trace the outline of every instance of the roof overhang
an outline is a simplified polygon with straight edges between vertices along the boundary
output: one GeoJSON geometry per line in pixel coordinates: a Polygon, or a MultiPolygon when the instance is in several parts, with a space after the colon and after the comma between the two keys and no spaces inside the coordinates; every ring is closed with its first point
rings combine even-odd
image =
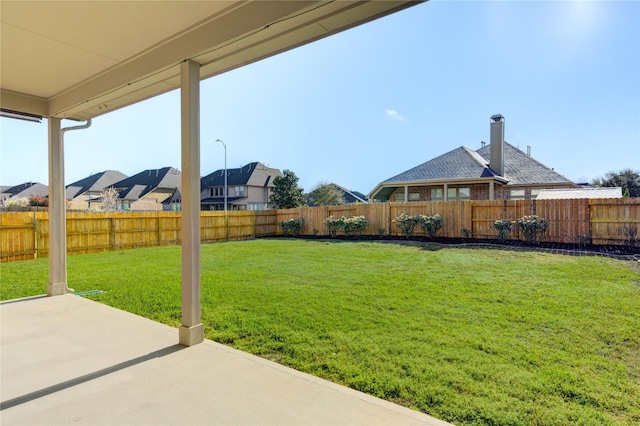
{"type": "Polygon", "coordinates": [[[479,184],[493,182],[504,184],[508,184],[508,180],[499,176],[492,177],[465,179],[433,180],[420,180],[396,182],[384,182],[379,184],[367,195],[370,200],[380,199],[380,195],[388,198],[396,189],[407,186],[409,187],[422,186],[454,185],[467,184],[479,184]]]}
{"type": "Polygon", "coordinates": [[[0,29],[0,109],[33,117],[51,117],[85,120],[178,88],[180,84],[180,63],[188,59],[200,63],[200,79],[208,78],[398,11],[422,2],[401,0],[387,1],[164,1],[17,1],[5,0],[0,3],[1,24],[0,29]]]}

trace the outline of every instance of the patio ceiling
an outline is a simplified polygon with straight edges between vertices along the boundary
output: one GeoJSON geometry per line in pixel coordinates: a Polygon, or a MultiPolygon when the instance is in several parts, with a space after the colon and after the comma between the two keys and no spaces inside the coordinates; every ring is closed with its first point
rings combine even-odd
{"type": "Polygon", "coordinates": [[[336,33],[414,5],[420,1],[92,1],[24,1],[2,0],[0,4],[0,107],[5,110],[39,116],[86,120],[180,87],[180,63],[188,59],[200,63],[200,78],[204,79],[336,33]]]}

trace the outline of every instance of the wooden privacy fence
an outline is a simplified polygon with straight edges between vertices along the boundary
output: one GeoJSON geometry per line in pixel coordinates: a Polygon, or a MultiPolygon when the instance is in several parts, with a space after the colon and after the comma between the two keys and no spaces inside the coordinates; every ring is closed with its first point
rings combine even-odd
{"type": "MultiPolygon", "coordinates": [[[[393,220],[401,214],[442,215],[445,219],[443,228],[436,236],[452,238],[462,237],[484,239],[497,237],[492,223],[499,219],[514,221],[524,216],[533,215],[549,220],[551,224],[540,240],[547,242],[572,243],[590,243],[600,245],[640,245],[640,198],[625,199],[604,199],[475,201],[382,203],[311,207],[281,210],[253,211],[201,212],[201,241],[206,242],[243,239],[282,234],[279,224],[283,220],[304,218],[305,222],[301,235],[329,235],[324,222],[328,217],[363,216],[367,219],[367,228],[363,234],[375,236],[380,235],[403,236],[393,220]]],[[[151,246],[179,244],[181,240],[181,214],[177,212],[67,212],[67,252],[73,254],[151,246]]],[[[48,256],[48,212],[0,212],[0,258],[3,262],[48,256]]],[[[515,223],[509,239],[522,239],[515,223]]],[[[422,229],[416,229],[415,235],[424,236],[422,229]]]]}
{"type": "MultiPolygon", "coordinates": [[[[177,212],[67,212],[66,218],[67,238],[67,250],[68,254],[86,253],[151,246],[180,244],[181,238],[181,214],[177,212]]],[[[2,262],[30,259],[48,256],[48,212],[1,212],[0,217],[0,257],[2,262]]],[[[201,212],[201,241],[207,242],[253,238],[257,228],[266,230],[270,229],[261,223],[258,228],[256,224],[257,215],[249,211],[225,212],[201,212]]]]}

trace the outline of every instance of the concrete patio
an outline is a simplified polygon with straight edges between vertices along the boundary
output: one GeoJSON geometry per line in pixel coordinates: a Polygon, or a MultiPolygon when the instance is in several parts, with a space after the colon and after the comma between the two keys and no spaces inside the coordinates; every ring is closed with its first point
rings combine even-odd
{"type": "Polygon", "coordinates": [[[1,322],[1,399],[0,424],[5,425],[39,425],[70,424],[95,425],[158,424],[185,425],[226,424],[275,425],[443,425],[449,424],[423,414],[311,376],[208,340],[191,347],[178,346],[177,329],[74,295],[36,297],[3,302],[0,306],[1,322]]]}

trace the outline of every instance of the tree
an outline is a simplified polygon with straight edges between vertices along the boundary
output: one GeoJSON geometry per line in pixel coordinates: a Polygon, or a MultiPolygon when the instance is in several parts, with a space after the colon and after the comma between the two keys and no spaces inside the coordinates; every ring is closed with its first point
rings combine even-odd
{"type": "Polygon", "coordinates": [[[102,211],[115,211],[117,204],[118,192],[113,187],[109,187],[104,189],[101,194],[102,200],[102,211]]]}
{"type": "Polygon", "coordinates": [[[599,187],[621,187],[625,197],[640,197],[640,173],[631,169],[625,169],[619,172],[607,172],[604,177],[594,179],[592,185],[599,187]]]}
{"type": "Polygon", "coordinates": [[[343,193],[333,184],[326,182],[320,182],[314,187],[310,193],[310,199],[313,204],[318,205],[337,205],[345,203],[343,193]]]}
{"type": "Polygon", "coordinates": [[[273,182],[274,186],[270,201],[276,209],[283,209],[299,207],[305,205],[305,199],[303,193],[303,189],[298,187],[298,178],[293,171],[287,170],[283,170],[283,176],[276,177],[273,182]]]}

